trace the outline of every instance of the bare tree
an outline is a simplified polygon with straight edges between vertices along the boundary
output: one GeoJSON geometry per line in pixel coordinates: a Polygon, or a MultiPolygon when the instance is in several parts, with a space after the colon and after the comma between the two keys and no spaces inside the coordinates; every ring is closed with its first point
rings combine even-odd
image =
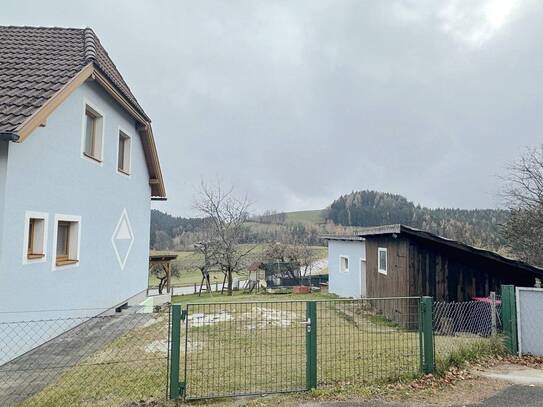
{"type": "Polygon", "coordinates": [[[291,262],[299,268],[301,277],[306,277],[309,273],[309,276],[317,259],[313,248],[304,242],[286,243],[274,242],[267,246],[263,253],[263,260],[278,260],[282,262],[291,262]]]}
{"type": "MultiPolygon", "coordinates": [[[[158,281],[158,290],[159,294],[162,294],[165,287],[166,287],[168,280],[168,273],[166,269],[168,267],[162,263],[163,264],[156,264],[152,267],[150,272],[158,281]]],[[[170,263],[170,277],[180,277],[180,269],[176,263],[170,263]]]]}
{"type": "Polygon", "coordinates": [[[200,287],[200,292],[201,294],[203,282],[204,284],[205,282],[207,291],[210,292],[212,291],[210,278],[209,274],[212,269],[218,266],[217,260],[217,256],[215,244],[212,240],[208,239],[205,241],[199,242],[194,245],[195,250],[198,254],[199,252],[203,258],[203,262],[198,265],[197,267],[200,271],[202,275],[202,283],[200,287]]]}
{"type": "Polygon", "coordinates": [[[250,204],[247,198],[239,198],[234,195],[232,187],[225,191],[219,183],[210,186],[202,182],[198,197],[194,206],[202,215],[205,219],[205,223],[213,243],[214,259],[225,275],[227,280],[228,294],[232,296],[233,282],[233,274],[243,269],[247,259],[255,246],[242,246],[240,242],[246,232],[246,225],[250,204]]]}
{"type": "Polygon", "coordinates": [[[507,223],[502,228],[503,235],[507,242],[513,254],[520,259],[536,265],[543,266],[543,146],[529,149],[520,159],[509,167],[508,175],[504,178],[505,184],[503,195],[510,212],[510,217],[507,223]]]}

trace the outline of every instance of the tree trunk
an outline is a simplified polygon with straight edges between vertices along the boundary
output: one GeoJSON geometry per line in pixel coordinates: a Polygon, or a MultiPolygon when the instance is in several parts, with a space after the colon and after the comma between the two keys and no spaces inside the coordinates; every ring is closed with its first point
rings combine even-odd
{"type": "Polygon", "coordinates": [[[228,295],[231,296],[233,295],[233,283],[232,274],[232,270],[230,267],[227,269],[228,287],[228,295]]]}
{"type": "Polygon", "coordinates": [[[162,294],[163,290],[166,280],[165,278],[159,280],[159,284],[158,288],[159,294],[160,295],[162,294]]]}

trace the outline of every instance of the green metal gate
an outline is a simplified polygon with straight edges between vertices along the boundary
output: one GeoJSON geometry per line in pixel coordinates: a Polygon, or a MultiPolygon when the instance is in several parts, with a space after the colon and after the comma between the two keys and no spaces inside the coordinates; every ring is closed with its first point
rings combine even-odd
{"type": "Polygon", "coordinates": [[[178,305],[172,305],[171,322],[169,378],[169,395],[171,399],[184,398],[188,400],[196,399],[302,391],[345,382],[371,382],[432,371],[433,365],[431,298],[403,297],[354,300],[292,301],[188,304],[184,310],[178,305]]]}

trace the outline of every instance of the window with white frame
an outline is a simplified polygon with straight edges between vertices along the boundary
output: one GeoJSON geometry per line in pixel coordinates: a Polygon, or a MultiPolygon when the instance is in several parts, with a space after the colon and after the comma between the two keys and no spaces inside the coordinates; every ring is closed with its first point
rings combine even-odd
{"type": "Polygon", "coordinates": [[[23,262],[26,263],[38,262],[45,259],[47,225],[47,214],[32,212],[27,212],[25,219],[25,240],[23,262]]]}
{"type": "Polygon", "coordinates": [[[85,105],[84,126],[83,155],[98,162],[102,162],[103,158],[102,156],[103,144],[103,117],[98,111],[87,104],[85,105]]]}
{"type": "Polygon", "coordinates": [[[71,216],[56,216],[55,237],[55,266],[60,267],[77,264],[79,261],[80,239],[80,218],[71,216]]]}
{"type": "Polygon", "coordinates": [[[124,174],[128,175],[130,174],[131,158],[131,137],[121,130],[119,131],[118,150],[118,171],[124,174]]]}
{"type": "Polygon", "coordinates": [[[349,270],[349,258],[346,256],[340,256],[340,271],[343,272],[348,272],[349,270]]]}
{"type": "Polygon", "coordinates": [[[378,272],[382,274],[387,275],[388,260],[387,255],[387,249],[385,248],[378,248],[378,272]]]}

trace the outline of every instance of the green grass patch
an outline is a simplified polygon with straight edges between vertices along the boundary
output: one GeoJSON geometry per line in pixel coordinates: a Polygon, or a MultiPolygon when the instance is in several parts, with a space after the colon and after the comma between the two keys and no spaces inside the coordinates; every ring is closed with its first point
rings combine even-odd
{"type": "Polygon", "coordinates": [[[307,210],[303,211],[286,212],[286,223],[296,223],[317,224],[324,223],[323,210],[307,210]]]}
{"type": "Polygon", "coordinates": [[[436,345],[435,358],[436,373],[441,374],[453,367],[463,367],[468,362],[487,357],[507,354],[503,341],[503,337],[499,336],[487,338],[479,337],[449,337],[435,336],[436,345]]]}

